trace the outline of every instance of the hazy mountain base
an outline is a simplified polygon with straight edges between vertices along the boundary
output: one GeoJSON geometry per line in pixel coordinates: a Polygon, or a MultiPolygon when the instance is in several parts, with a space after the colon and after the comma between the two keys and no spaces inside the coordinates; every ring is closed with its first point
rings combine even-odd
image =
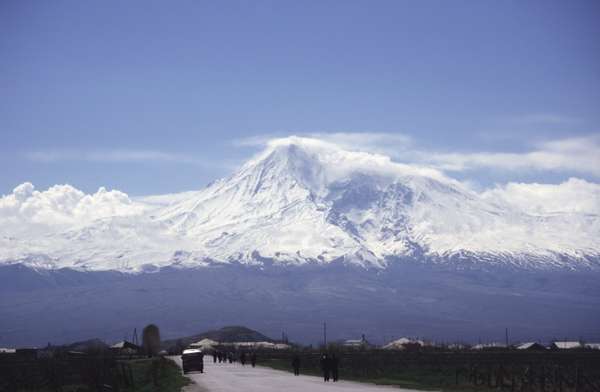
{"type": "Polygon", "coordinates": [[[511,340],[549,340],[562,337],[597,339],[600,326],[600,275],[599,271],[525,270],[504,267],[481,269],[465,264],[459,268],[455,265],[424,264],[404,261],[390,264],[386,270],[357,268],[339,263],[282,267],[267,264],[261,267],[236,264],[189,269],[166,268],[159,272],[132,275],[115,272],[80,272],[68,269],[36,271],[17,265],[0,267],[0,346],[15,346],[55,344],[95,337],[110,341],[119,340],[150,322],[159,324],[163,339],[175,338],[226,325],[246,325],[276,338],[284,330],[292,340],[308,343],[321,341],[322,321],[328,321],[328,339],[357,338],[362,333],[375,342],[406,335],[449,341],[504,340],[504,328],[509,328],[511,340]]]}

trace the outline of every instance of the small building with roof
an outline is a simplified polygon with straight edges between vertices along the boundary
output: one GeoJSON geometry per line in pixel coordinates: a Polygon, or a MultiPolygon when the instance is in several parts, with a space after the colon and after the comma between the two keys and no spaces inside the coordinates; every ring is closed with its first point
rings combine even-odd
{"type": "Polygon", "coordinates": [[[257,342],[230,342],[221,344],[224,346],[232,346],[236,348],[259,349],[284,350],[292,348],[289,344],[281,343],[276,343],[264,341],[257,342]]]}
{"type": "Polygon", "coordinates": [[[360,339],[351,339],[343,341],[342,345],[345,347],[352,348],[359,348],[357,349],[370,347],[371,345],[366,339],[364,334],[362,334],[360,339]]]}
{"type": "Polygon", "coordinates": [[[559,350],[568,350],[579,349],[583,348],[583,344],[581,342],[577,341],[556,341],[551,344],[550,348],[552,349],[559,350]]]}
{"type": "Polygon", "coordinates": [[[382,347],[383,349],[390,350],[400,350],[417,349],[423,347],[427,345],[423,340],[403,337],[390,342],[382,347]]]}
{"type": "Polygon", "coordinates": [[[121,341],[110,346],[110,351],[116,354],[123,355],[134,355],[140,353],[141,347],[135,344],[128,341],[121,341]]]}
{"type": "Polygon", "coordinates": [[[188,346],[193,349],[199,349],[204,351],[211,350],[217,347],[217,346],[221,344],[217,341],[210,339],[206,338],[196,342],[192,343],[188,346]]]}
{"type": "Polygon", "coordinates": [[[496,350],[505,349],[507,348],[506,344],[496,342],[493,342],[489,343],[480,343],[475,345],[470,348],[473,350],[496,350]]]}
{"type": "Polygon", "coordinates": [[[542,351],[547,349],[546,347],[536,342],[527,342],[521,344],[517,346],[516,347],[517,350],[536,351],[542,351]]]}

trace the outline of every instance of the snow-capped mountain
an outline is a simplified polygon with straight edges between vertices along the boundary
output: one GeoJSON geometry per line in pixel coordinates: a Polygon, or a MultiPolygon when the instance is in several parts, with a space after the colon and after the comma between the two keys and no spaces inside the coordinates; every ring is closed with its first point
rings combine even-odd
{"type": "Polygon", "coordinates": [[[396,163],[381,155],[343,150],[333,145],[313,139],[292,137],[278,140],[232,175],[196,192],[131,199],[122,192],[101,190],[93,195],[85,195],[71,187],[38,192],[29,184],[22,185],[0,200],[0,263],[23,263],[42,268],[70,267],[89,270],[149,271],[169,265],[188,267],[231,262],[255,264],[268,260],[283,264],[326,263],[336,261],[381,268],[405,258],[439,262],[469,261],[482,263],[509,264],[535,268],[558,267],[598,267],[600,251],[600,218],[595,214],[572,212],[532,214],[507,203],[472,191],[460,183],[435,170],[396,163]]]}

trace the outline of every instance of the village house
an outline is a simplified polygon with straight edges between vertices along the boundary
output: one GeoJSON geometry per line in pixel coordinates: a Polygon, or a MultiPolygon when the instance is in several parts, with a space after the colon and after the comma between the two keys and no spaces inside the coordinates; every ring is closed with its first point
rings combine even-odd
{"type": "Polygon", "coordinates": [[[566,350],[579,349],[583,348],[583,346],[581,342],[577,341],[556,341],[551,344],[550,348],[552,349],[559,350],[566,350]]]}
{"type": "Polygon", "coordinates": [[[346,340],[341,344],[345,347],[352,348],[358,348],[358,349],[362,348],[366,348],[371,346],[369,342],[366,339],[364,334],[362,334],[360,339],[352,339],[346,340]]]}
{"type": "Polygon", "coordinates": [[[122,341],[115,344],[110,347],[110,351],[118,355],[135,355],[141,352],[141,347],[133,343],[126,341],[122,341]]]}
{"type": "Polygon", "coordinates": [[[517,346],[516,348],[517,350],[536,351],[542,351],[547,349],[546,347],[536,342],[526,342],[528,343],[523,343],[517,346]]]}
{"type": "Polygon", "coordinates": [[[489,343],[480,343],[475,345],[470,348],[473,350],[493,350],[506,349],[507,347],[505,344],[496,342],[493,342],[489,343]]]}
{"type": "Polygon", "coordinates": [[[423,340],[402,337],[387,344],[383,346],[383,349],[390,350],[403,350],[418,349],[427,345],[423,340]]]}
{"type": "Polygon", "coordinates": [[[211,339],[206,338],[197,342],[191,343],[188,348],[197,349],[204,351],[212,350],[220,344],[219,342],[211,339]]]}

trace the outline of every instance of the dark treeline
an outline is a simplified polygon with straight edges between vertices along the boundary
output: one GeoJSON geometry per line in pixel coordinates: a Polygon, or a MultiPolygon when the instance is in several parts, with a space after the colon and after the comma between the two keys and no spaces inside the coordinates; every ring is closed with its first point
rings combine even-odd
{"type": "Polygon", "coordinates": [[[24,392],[28,391],[45,392],[63,392],[68,391],[89,392],[103,391],[130,392],[141,390],[179,390],[187,381],[181,376],[179,367],[172,361],[160,355],[160,337],[159,329],[154,324],[144,328],[141,347],[129,342],[111,347],[96,339],[60,346],[48,346],[44,348],[29,348],[0,353],[0,392],[24,392]]]}

